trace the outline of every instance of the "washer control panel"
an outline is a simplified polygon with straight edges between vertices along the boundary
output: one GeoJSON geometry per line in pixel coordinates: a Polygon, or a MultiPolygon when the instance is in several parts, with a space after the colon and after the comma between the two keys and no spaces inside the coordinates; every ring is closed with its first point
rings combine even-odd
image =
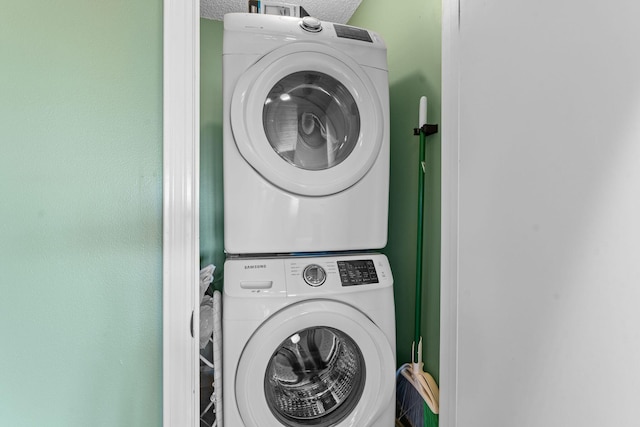
{"type": "Polygon", "coordinates": [[[358,259],[354,260],[341,260],[337,261],[338,269],[342,286],[348,286],[372,284],[379,283],[374,261],[371,259],[358,259]]]}
{"type": "Polygon", "coordinates": [[[224,294],[231,297],[268,298],[307,296],[320,297],[324,295],[370,291],[391,287],[394,283],[387,257],[377,253],[365,253],[363,254],[349,254],[333,256],[310,256],[255,258],[229,258],[225,263],[224,294]]]}
{"type": "Polygon", "coordinates": [[[309,285],[314,287],[321,286],[325,281],[327,276],[325,271],[320,265],[314,264],[309,264],[304,268],[303,273],[303,278],[305,282],[309,285]]]}
{"type": "Polygon", "coordinates": [[[363,291],[367,289],[392,286],[393,280],[387,258],[383,254],[371,253],[353,255],[308,257],[289,258],[285,260],[285,274],[287,278],[287,294],[292,295],[312,294],[317,295],[327,293],[354,292],[363,291]]]}

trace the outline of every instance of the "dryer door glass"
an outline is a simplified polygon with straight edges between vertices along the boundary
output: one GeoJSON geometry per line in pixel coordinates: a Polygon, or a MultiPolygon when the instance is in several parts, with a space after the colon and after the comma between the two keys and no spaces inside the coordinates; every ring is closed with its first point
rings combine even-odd
{"type": "Polygon", "coordinates": [[[324,73],[313,71],[303,71],[288,75],[276,83],[268,94],[263,107],[263,125],[268,141],[273,148],[284,160],[297,167],[308,170],[320,170],[327,169],[339,164],[348,157],[353,150],[358,140],[360,132],[360,116],[356,102],[346,87],[336,79],[324,73]]]}
{"type": "Polygon", "coordinates": [[[325,327],[316,327],[302,330],[292,335],[279,345],[270,358],[264,380],[265,395],[270,409],[275,417],[285,426],[332,426],[338,423],[353,411],[363,392],[365,380],[365,365],[362,353],[354,341],[346,334],[336,329],[325,327]]]}

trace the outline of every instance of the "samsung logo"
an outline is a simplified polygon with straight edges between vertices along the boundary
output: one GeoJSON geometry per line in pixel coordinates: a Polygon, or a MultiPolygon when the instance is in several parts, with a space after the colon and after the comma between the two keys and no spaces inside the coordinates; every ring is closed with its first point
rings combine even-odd
{"type": "Polygon", "coordinates": [[[245,264],[244,269],[265,269],[267,268],[266,264],[253,264],[251,265],[246,265],[245,264]]]}

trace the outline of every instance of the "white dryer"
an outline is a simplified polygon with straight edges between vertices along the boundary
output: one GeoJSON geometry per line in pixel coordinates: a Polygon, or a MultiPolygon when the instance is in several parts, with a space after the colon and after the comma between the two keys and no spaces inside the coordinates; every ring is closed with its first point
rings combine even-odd
{"type": "Polygon", "coordinates": [[[384,255],[367,253],[361,255],[282,258],[239,258],[226,260],[223,302],[223,409],[225,425],[236,427],[329,426],[388,427],[394,425],[395,403],[395,330],[393,291],[393,280],[387,259],[384,255]]]}
{"type": "Polygon", "coordinates": [[[224,19],[223,80],[224,241],[226,253],[234,254],[283,253],[379,249],[386,245],[387,237],[389,171],[389,107],[386,47],[379,35],[368,30],[316,20],[310,17],[300,18],[254,14],[227,14],[224,19]]]}

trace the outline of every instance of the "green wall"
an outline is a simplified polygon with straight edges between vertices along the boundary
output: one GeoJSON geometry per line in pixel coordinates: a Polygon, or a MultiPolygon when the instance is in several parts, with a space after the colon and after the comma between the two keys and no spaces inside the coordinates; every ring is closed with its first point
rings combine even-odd
{"type": "MultiPolygon", "coordinates": [[[[200,19],[200,62],[201,66],[200,101],[200,236],[200,246],[201,266],[215,264],[221,271],[225,258],[223,240],[223,203],[222,172],[222,47],[223,22],[205,19],[200,19]]],[[[216,274],[215,288],[221,289],[221,274],[216,274]]]]}
{"type": "MultiPolygon", "coordinates": [[[[428,123],[440,123],[441,83],[441,2],[436,0],[405,0],[400,8],[397,3],[381,0],[364,0],[348,24],[370,29],[379,33],[387,42],[390,91],[391,172],[390,179],[389,243],[384,251],[389,258],[394,275],[397,327],[397,358],[399,364],[410,361],[414,331],[415,277],[416,255],[419,138],[413,135],[413,128],[418,126],[419,98],[424,95],[428,98],[428,123]]],[[[421,324],[425,365],[425,369],[438,379],[439,363],[439,302],[440,262],[440,134],[427,137],[426,153],[427,171],[425,181],[425,203],[423,271],[423,294],[421,324]]]]}
{"type": "Polygon", "coordinates": [[[31,426],[160,426],[162,417],[162,328],[161,239],[162,215],[162,2],[158,0],[89,2],[78,0],[61,0],[55,2],[3,1],[0,24],[0,242],[0,424],[13,427],[31,426]]]}
{"type": "MultiPolygon", "coordinates": [[[[429,100],[429,123],[440,122],[441,54],[441,2],[434,0],[412,0],[403,2],[400,9],[396,3],[380,0],[364,0],[349,24],[374,30],[382,35],[388,46],[391,122],[391,161],[389,239],[385,252],[390,259],[395,279],[397,326],[397,351],[399,364],[410,360],[414,325],[414,307],[417,219],[418,157],[419,139],[413,135],[413,128],[417,127],[419,98],[425,94],[429,100]]],[[[203,265],[212,261],[221,267],[223,261],[222,226],[221,148],[222,140],[221,119],[222,111],[221,78],[222,22],[201,19],[201,254],[203,265]]],[[[440,134],[428,137],[426,154],[428,165],[425,186],[426,193],[425,200],[424,280],[422,326],[426,369],[438,378],[439,364],[440,201],[440,134]]]]}

